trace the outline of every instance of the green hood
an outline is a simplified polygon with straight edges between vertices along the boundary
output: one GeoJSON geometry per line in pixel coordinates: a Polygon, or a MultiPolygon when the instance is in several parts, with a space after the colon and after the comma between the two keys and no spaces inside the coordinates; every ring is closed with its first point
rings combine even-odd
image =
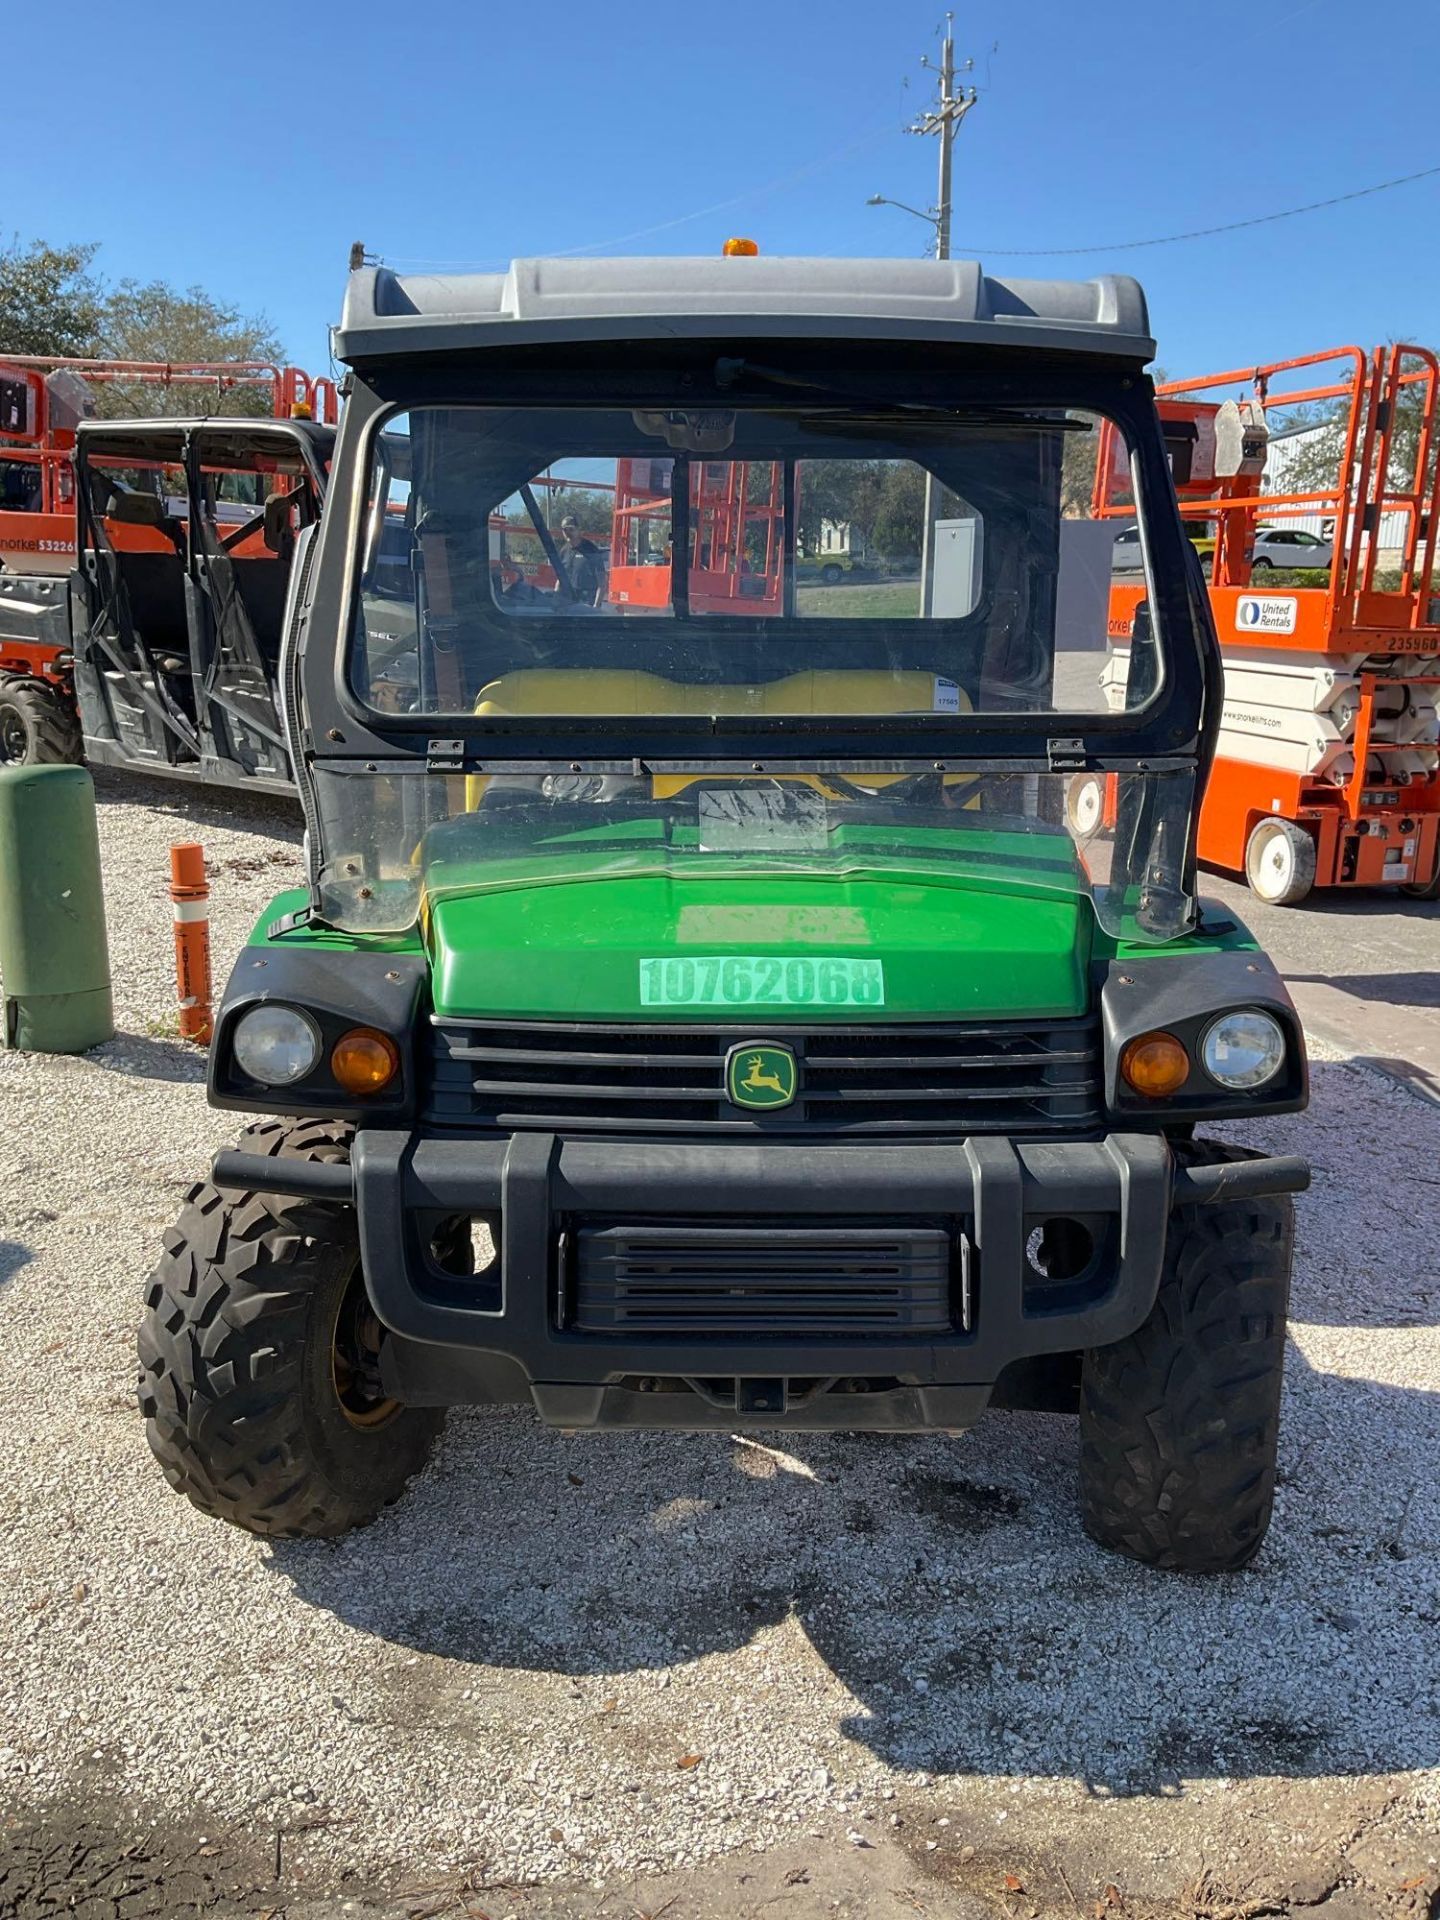
{"type": "Polygon", "coordinates": [[[646,867],[598,874],[579,859],[571,874],[549,860],[541,871],[496,884],[452,885],[429,905],[427,925],[436,1011],[443,1016],[528,1019],[708,1021],[763,1019],[765,1025],[865,1020],[1066,1017],[1085,1011],[1093,911],[1085,895],[1007,886],[993,873],[979,880],[957,865],[949,871],[790,870],[708,877],[646,867]],[[880,960],[883,964],[884,1004],[871,1006],[641,1006],[641,961],[688,956],[880,960]]]}

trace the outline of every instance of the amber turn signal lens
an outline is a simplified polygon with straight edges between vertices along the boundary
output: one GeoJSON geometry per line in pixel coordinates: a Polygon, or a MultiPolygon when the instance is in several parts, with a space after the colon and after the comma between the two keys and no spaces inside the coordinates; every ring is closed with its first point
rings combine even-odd
{"type": "Polygon", "coordinates": [[[1161,1031],[1140,1036],[1127,1044],[1121,1055],[1120,1070],[1122,1078],[1135,1091],[1148,1098],[1161,1098],[1177,1092],[1189,1076],[1191,1063],[1185,1047],[1172,1035],[1161,1031]]]}
{"type": "Polygon", "coordinates": [[[335,1044],[330,1057],[331,1070],[336,1080],[347,1092],[359,1096],[371,1095],[381,1091],[391,1083],[399,1071],[400,1059],[398,1048],[390,1037],[374,1029],[361,1027],[350,1030],[335,1044]]]}

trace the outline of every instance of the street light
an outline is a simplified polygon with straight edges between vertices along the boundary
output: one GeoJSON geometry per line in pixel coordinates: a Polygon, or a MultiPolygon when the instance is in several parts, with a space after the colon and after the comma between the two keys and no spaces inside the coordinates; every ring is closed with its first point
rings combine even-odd
{"type": "Polygon", "coordinates": [[[930,225],[938,234],[941,216],[938,210],[923,211],[883,195],[875,194],[866,199],[866,206],[891,206],[906,212],[930,225]]]}

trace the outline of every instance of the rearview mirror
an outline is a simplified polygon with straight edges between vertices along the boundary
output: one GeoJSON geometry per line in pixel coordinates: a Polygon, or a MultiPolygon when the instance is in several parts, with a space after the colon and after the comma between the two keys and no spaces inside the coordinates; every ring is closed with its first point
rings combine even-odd
{"type": "Polygon", "coordinates": [[[735,416],[734,410],[714,409],[676,410],[661,411],[636,409],[631,415],[638,431],[653,438],[662,439],[674,450],[716,455],[729,449],[734,440],[735,416]]]}
{"type": "Polygon", "coordinates": [[[291,496],[287,493],[271,493],[266,496],[263,508],[263,539],[265,547],[272,553],[280,555],[286,552],[294,542],[290,516],[291,496]]]}

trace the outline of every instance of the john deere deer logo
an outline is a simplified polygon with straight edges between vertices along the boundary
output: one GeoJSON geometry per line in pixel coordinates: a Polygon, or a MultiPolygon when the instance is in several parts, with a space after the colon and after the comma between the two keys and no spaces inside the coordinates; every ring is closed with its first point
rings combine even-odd
{"type": "Polygon", "coordinates": [[[786,1092],[778,1072],[766,1073],[764,1069],[764,1056],[758,1052],[749,1056],[747,1071],[740,1084],[747,1092],[762,1092],[768,1090],[780,1095],[786,1092]]]}
{"type": "Polygon", "coordinates": [[[766,1043],[745,1043],[730,1049],[726,1065],[726,1090],[728,1099],[737,1106],[752,1109],[775,1109],[787,1106],[795,1099],[797,1077],[795,1056],[788,1047],[766,1043]]]}

